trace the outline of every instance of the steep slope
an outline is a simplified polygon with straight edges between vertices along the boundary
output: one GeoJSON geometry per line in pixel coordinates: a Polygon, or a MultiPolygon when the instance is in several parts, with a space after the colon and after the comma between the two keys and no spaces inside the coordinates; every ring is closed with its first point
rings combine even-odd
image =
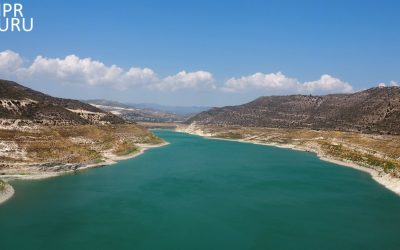
{"type": "Polygon", "coordinates": [[[234,125],[246,127],[294,128],[327,129],[331,130],[348,131],[368,133],[391,134],[400,134],[400,87],[388,87],[386,88],[374,88],[352,94],[341,94],[321,96],[307,96],[303,95],[262,97],[243,105],[219,108],[215,108],[197,115],[185,122],[206,125],[234,125]]]}
{"type": "Polygon", "coordinates": [[[68,125],[101,124],[121,124],[125,122],[122,119],[110,113],[105,112],[88,104],[75,100],[56,98],[33,90],[11,81],[0,80],[0,117],[3,126],[15,122],[22,123],[52,125],[68,125]]]}

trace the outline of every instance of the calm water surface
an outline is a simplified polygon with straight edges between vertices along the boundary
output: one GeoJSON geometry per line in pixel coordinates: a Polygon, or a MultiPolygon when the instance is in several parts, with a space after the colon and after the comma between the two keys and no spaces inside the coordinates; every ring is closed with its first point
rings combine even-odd
{"type": "Polygon", "coordinates": [[[41,181],[16,181],[12,183],[17,191],[15,197],[0,207],[0,249],[37,249],[44,250],[75,249],[147,249],[156,250],[169,249],[173,250],[212,249],[242,250],[249,249],[400,249],[400,198],[376,183],[365,173],[321,161],[313,154],[269,147],[225,141],[209,140],[194,136],[167,131],[155,131],[158,135],[170,142],[168,146],[148,151],[142,156],[111,166],[41,181]]]}

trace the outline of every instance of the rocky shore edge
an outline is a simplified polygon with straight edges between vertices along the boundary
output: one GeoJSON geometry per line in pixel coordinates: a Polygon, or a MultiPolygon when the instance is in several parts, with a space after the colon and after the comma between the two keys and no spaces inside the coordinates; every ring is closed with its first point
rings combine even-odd
{"type": "Polygon", "coordinates": [[[0,191],[0,204],[1,204],[11,199],[15,192],[14,188],[7,182],[17,180],[37,180],[55,177],[59,176],[73,173],[94,168],[103,167],[113,165],[119,162],[119,161],[131,159],[139,156],[143,154],[150,149],[161,147],[168,145],[169,143],[165,142],[163,143],[154,145],[152,144],[138,144],[137,146],[140,148],[138,152],[123,156],[118,156],[113,154],[109,152],[103,152],[106,160],[102,162],[93,164],[66,164],[58,167],[59,171],[49,172],[41,172],[36,174],[28,175],[6,175],[0,176],[0,181],[4,182],[4,187],[2,191],[0,191]]]}
{"type": "Polygon", "coordinates": [[[14,194],[15,192],[12,186],[9,184],[5,182],[3,182],[4,187],[3,188],[0,192],[0,204],[5,202],[11,198],[14,194]]]}

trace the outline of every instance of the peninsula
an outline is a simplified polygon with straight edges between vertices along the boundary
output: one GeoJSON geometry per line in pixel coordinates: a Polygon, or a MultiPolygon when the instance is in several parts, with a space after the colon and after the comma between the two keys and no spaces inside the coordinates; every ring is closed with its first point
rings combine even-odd
{"type": "Polygon", "coordinates": [[[0,80],[0,202],[7,200],[13,193],[13,188],[6,182],[16,179],[32,179],[45,178],[89,168],[113,164],[115,161],[132,157],[138,155],[148,148],[164,145],[165,142],[140,125],[132,122],[127,122],[114,114],[106,112],[88,104],[75,100],[56,98],[30,89],[11,81],[0,80]]]}

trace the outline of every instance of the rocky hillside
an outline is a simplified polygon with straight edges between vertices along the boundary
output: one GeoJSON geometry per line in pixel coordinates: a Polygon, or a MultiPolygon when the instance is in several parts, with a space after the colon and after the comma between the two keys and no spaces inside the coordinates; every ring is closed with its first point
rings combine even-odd
{"type": "Polygon", "coordinates": [[[11,81],[0,80],[0,116],[1,126],[4,127],[30,125],[75,125],[98,124],[120,124],[124,123],[123,119],[85,103],[79,101],[52,97],[48,95],[35,91],[11,81]]]}
{"type": "Polygon", "coordinates": [[[205,125],[221,125],[251,127],[292,128],[302,128],[335,130],[382,134],[400,134],[400,87],[387,87],[385,88],[374,88],[352,94],[340,94],[321,96],[307,96],[303,95],[262,97],[244,105],[219,108],[215,108],[197,115],[187,121],[188,124],[193,123],[205,125]]]}
{"type": "Polygon", "coordinates": [[[90,166],[107,165],[118,159],[129,157],[143,150],[143,147],[149,147],[163,143],[163,140],[159,138],[143,127],[134,123],[127,123],[120,117],[79,101],[52,97],[25,87],[13,82],[0,80],[0,179],[30,178],[31,176],[40,177],[45,173],[51,176],[71,171],[75,171],[90,166]]]}

